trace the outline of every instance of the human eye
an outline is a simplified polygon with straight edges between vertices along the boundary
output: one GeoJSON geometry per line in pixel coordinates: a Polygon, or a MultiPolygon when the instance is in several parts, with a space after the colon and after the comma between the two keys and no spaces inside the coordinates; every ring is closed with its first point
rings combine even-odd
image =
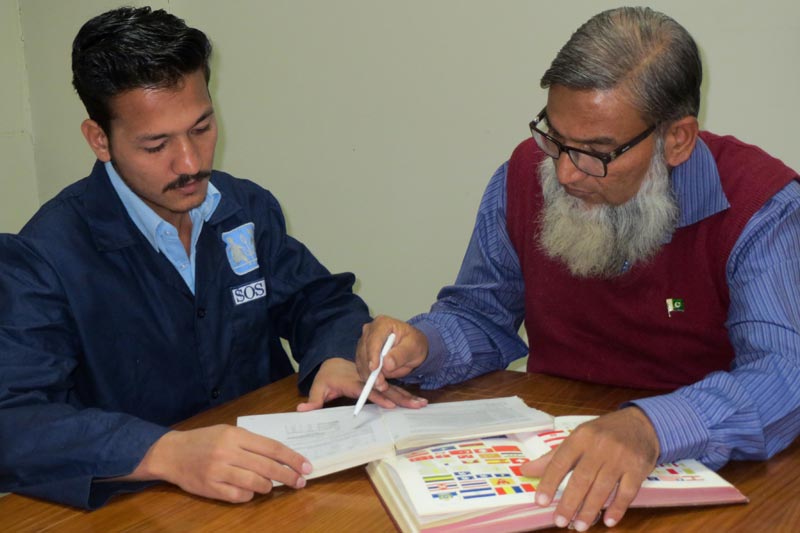
{"type": "Polygon", "coordinates": [[[199,135],[203,134],[207,132],[211,129],[211,123],[205,124],[207,125],[197,127],[192,130],[192,134],[199,135]]]}
{"type": "Polygon", "coordinates": [[[541,130],[547,137],[558,142],[562,142],[563,140],[557,132],[547,127],[542,127],[541,130]]]}
{"type": "Polygon", "coordinates": [[[564,137],[556,130],[551,127],[547,126],[542,130],[553,139],[561,143],[564,143],[565,141],[564,137]]]}
{"type": "Polygon", "coordinates": [[[592,156],[601,159],[606,159],[609,155],[613,153],[612,149],[607,147],[599,148],[595,148],[593,147],[588,150],[588,154],[592,156]]]}
{"type": "Polygon", "coordinates": [[[156,146],[152,147],[143,147],[144,151],[148,153],[154,154],[159,152],[163,150],[166,146],[166,142],[162,142],[162,143],[156,146]]]}
{"type": "Polygon", "coordinates": [[[601,142],[600,143],[588,141],[590,142],[581,143],[577,145],[580,151],[589,156],[604,158],[611,153],[613,150],[611,146],[601,142]]]}

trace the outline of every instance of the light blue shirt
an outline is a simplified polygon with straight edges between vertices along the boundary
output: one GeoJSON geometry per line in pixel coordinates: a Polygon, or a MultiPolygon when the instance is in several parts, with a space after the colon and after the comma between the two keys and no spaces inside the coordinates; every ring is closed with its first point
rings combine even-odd
{"type": "Polygon", "coordinates": [[[203,222],[209,220],[219,203],[221,195],[217,188],[209,181],[206,197],[199,206],[190,210],[189,214],[192,224],[190,251],[188,255],[179,237],[177,228],[160,217],[136,194],[130,189],[117,173],[111,162],[105,162],[105,169],[115,190],[130,217],[136,226],[155,250],[163,254],[176,269],[191,291],[195,294],[195,280],[196,244],[202,228],[203,222]]]}
{"type": "MultiPolygon", "coordinates": [[[[786,447],[800,432],[800,184],[794,180],[767,202],[747,224],[731,252],[725,269],[731,298],[726,325],[736,355],[729,372],[713,372],[700,381],[671,393],[632,402],[645,411],[658,432],[661,462],[693,457],[716,469],[731,459],[766,459],[786,447]]],[[[425,388],[436,388],[498,369],[528,354],[528,348],[517,333],[524,317],[524,283],[520,265],[506,229],[506,163],[494,174],[483,197],[477,217],[476,225],[455,284],[442,289],[431,311],[409,321],[425,333],[429,342],[429,356],[405,381],[419,383],[425,388]]],[[[712,154],[700,139],[690,159],[672,171],[673,188],[681,210],[680,227],[692,224],[729,207],[712,154]]]]}

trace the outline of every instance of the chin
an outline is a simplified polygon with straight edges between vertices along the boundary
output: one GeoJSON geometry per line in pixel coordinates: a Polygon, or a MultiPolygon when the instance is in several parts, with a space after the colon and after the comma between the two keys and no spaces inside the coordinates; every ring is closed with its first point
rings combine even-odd
{"type": "Polygon", "coordinates": [[[611,205],[601,201],[589,200],[578,198],[576,198],[576,205],[585,210],[588,211],[599,209],[611,205]]]}
{"type": "Polygon", "coordinates": [[[182,201],[172,202],[170,210],[177,213],[187,213],[192,210],[200,206],[203,202],[205,198],[205,195],[197,197],[191,197],[182,199],[182,201]]]}

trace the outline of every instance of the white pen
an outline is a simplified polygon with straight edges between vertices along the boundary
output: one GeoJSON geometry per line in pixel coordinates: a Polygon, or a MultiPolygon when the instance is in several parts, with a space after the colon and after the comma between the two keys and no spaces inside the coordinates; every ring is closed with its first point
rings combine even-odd
{"type": "Polygon", "coordinates": [[[363,407],[368,397],[374,386],[376,380],[382,368],[383,362],[385,356],[394,344],[396,335],[392,332],[388,337],[380,353],[378,366],[369,376],[359,397],[355,407],[353,416],[357,416],[363,407]]]}

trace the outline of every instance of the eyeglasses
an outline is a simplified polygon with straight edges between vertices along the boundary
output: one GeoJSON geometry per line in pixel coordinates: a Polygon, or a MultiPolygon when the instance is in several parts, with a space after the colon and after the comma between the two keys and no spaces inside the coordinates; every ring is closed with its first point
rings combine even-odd
{"type": "Polygon", "coordinates": [[[656,125],[652,126],[626,143],[623,144],[611,152],[604,153],[585,150],[565,145],[537,127],[546,116],[546,106],[529,125],[533,137],[538,146],[549,156],[557,160],[562,152],[566,153],[576,168],[589,175],[601,178],[607,176],[607,165],[648,137],[655,130],[656,125]]]}

